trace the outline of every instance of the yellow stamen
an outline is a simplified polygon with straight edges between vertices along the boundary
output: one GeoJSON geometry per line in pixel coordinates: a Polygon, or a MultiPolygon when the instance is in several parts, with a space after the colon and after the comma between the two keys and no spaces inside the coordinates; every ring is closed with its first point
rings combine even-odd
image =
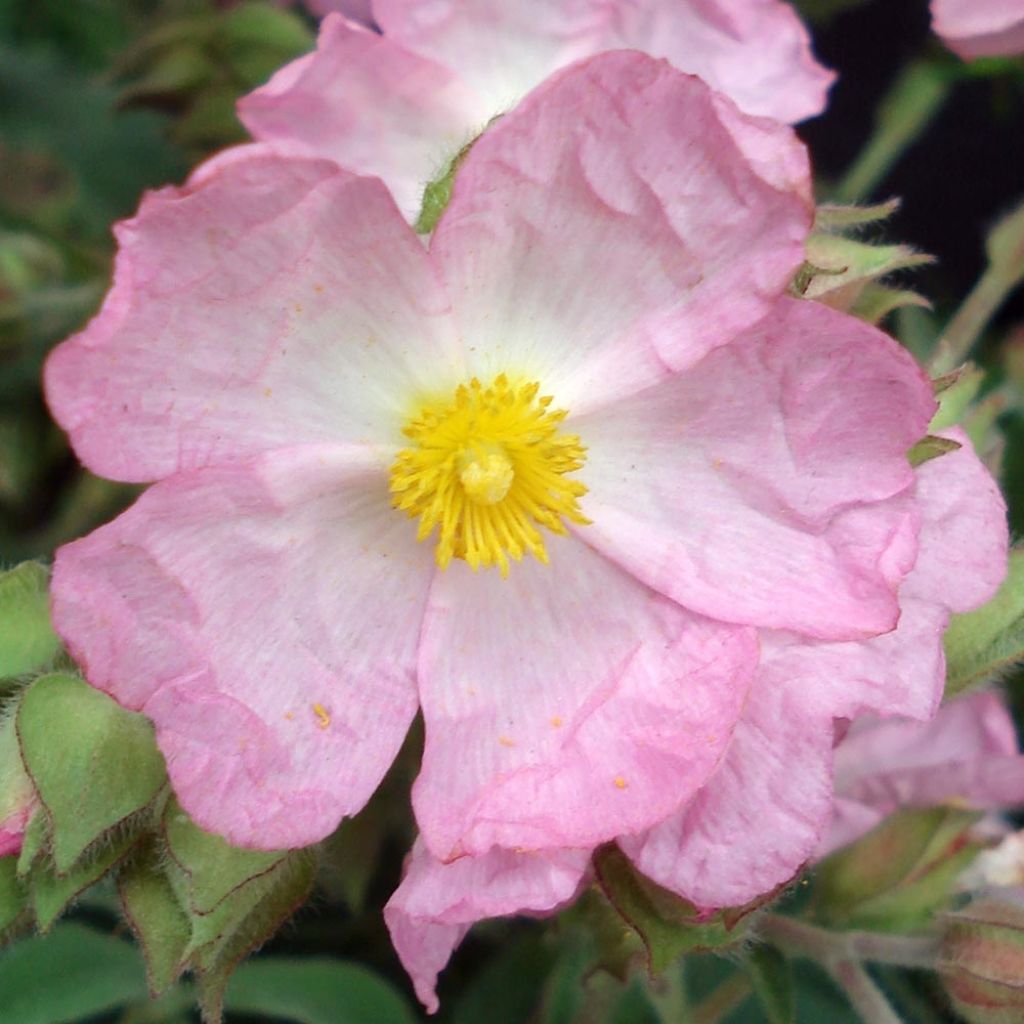
{"type": "Polygon", "coordinates": [[[420,520],[417,539],[424,540],[437,529],[436,562],[443,569],[454,558],[463,558],[475,570],[496,565],[507,577],[510,559],[519,560],[527,553],[546,563],[547,553],[539,526],[557,534],[566,534],[565,520],[582,525],[589,523],[577,504],[587,488],[566,475],[582,468],[586,452],[578,436],[560,433],[559,426],[567,413],[550,410],[551,398],[540,396],[537,382],[512,385],[503,373],[486,388],[476,378],[457,387],[451,400],[426,405],[403,429],[412,444],[399,452],[389,474],[395,507],[420,520]]]}

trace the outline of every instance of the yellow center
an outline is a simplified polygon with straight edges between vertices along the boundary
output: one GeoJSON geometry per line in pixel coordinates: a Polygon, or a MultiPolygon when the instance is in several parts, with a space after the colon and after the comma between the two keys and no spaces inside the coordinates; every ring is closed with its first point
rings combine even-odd
{"type": "Polygon", "coordinates": [[[567,412],[550,410],[550,397],[538,397],[538,383],[512,385],[502,373],[486,388],[476,379],[458,386],[451,401],[428,404],[403,428],[411,446],[400,450],[390,472],[390,487],[396,507],[419,519],[418,540],[423,540],[439,527],[436,562],[444,569],[453,557],[462,558],[474,569],[496,566],[507,577],[510,557],[518,561],[526,552],[547,563],[547,554],[540,526],[559,534],[566,534],[565,520],[584,525],[588,523],[577,504],[587,487],[565,475],[582,468],[586,452],[578,436],[560,433],[559,426],[567,412]]]}

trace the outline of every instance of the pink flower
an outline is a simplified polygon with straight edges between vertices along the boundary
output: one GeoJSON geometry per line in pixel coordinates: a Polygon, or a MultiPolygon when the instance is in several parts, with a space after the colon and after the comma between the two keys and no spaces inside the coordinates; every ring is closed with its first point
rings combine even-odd
{"type": "Polygon", "coordinates": [[[426,183],[442,171],[459,150],[551,73],[577,60],[605,50],[631,48],[669,59],[676,67],[699,76],[734,99],[745,112],[795,122],[822,112],[833,76],[814,61],[806,31],[789,5],[775,0],[646,0],[626,5],[591,0],[376,0],[372,8],[383,35],[369,32],[339,17],[328,17],[322,24],[317,51],[286,66],[267,84],[239,102],[239,115],[257,140],[334,159],[347,168],[383,178],[409,220],[416,220],[426,183]]]}
{"type": "Polygon", "coordinates": [[[934,31],[941,36],[946,44],[965,60],[994,56],[1010,56],[1024,53],[1024,4],[1019,0],[932,0],[931,6],[934,31]]]}
{"type": "Polygon", "coordinates": [[[370,797],[422,703],[429,738],[414,801],[427,845],[442,858],[506,846],[586,846],[663,818],[700,787],[724,753],[758,661],[754,625],[777,625],[845,639],[892,628],[899,572],[879,562],[905,512],[896,498],[913,481],[904,452],[924,431],[934,406],[927,382],[903,351],[872,329],[816,305],[779,298],[800,260],[810,217],[806,155],[787,127],[749,119],[701,83],[637,53],[596,58],[556,78],[481,140],[460,172],[459,191],[426,251],[378,180],[353,176],[332,163],[264,154],[226,163],[196,186],[157,193],[122,227],[115,285],[97,319],[52,355],[45,371],[48,402],[87,466],[112,478],[159,481],[122,518],[58,552],[53,585],[55,622],[92,683],[153,720],[176,793],[197,822],[241,845],[285,847],[317,842],[370,797]]]}
{"type": "MultiPolygon", "coordinates": [[[[1018,756],[1009,718],[993,695],[981,694],[952,703],[931,723],[869,720],[856,724],[835,754],[835,796],[833,792],[833,715],[856,716],[868,710],[925,719],[933,713],[945,685],[942,637],[950,612],[972,608],[992,595],[1004,572],[1007,542],[1003,499],[962,433],[952,433],[965,447],[919,467],[913,495],[919,542],[915,564],[900,586],[902,613],[897,630],[868,640],[841,643],[816,641],[790,633],[761,631],[762,663],[721,765],[679,810],[647,831],[620,837],[619,845],[645,875],[704,909],[742,905],[788,881],[810,859],[855,838],[900,804],[930,804],[961,796],[983,806],[1019,802],[1024,796],[1024,759],[1018,756]]],[[[519,853],[501,850],[445,864],[419,843],[412,853],[405,878],[384,911],[396,947],[425,1005],[436,1009],[435,978],[472,923],[489,916],[557,911],[587,879],[588,849],[519,853]]]]}
{"type": "Polygon", "coordinates": [[[835,752],[836,799],[832,819],[817,856],[822,856],[861,837],[897,808],[935,806],[949,802],[986,809],[1010,808],[1024,804],[1024,756],[1020,755],[1014,722],[996,693],[986,690],[955,700],[943,707],[932,721],[925,723],[896,719],[884,721],[870,715],[855,721],[835,752]]]}

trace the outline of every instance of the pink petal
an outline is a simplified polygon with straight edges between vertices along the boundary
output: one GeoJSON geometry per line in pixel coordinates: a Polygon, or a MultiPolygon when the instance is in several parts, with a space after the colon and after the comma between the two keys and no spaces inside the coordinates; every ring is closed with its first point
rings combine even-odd
{"type": "Polygon", "coordinates": [[[814,850],[831,808],[832,723],[806,709],[801,684],[758,678],[723,763],[697,796],[682,810],[641,836],[618,841],[642,873],[704,909],[742,905],[792,878],[814,850]]]}
{"type": "Polygon", "coordinates": [[[598,0],[439,0],[376,0],[375,11],[383,32],[397,42],[456,71],[498,111],[508,108],[556,69],[605,50],[634,49],[668,60],[679,70],[698,75],[750,113],[792,122],[821,113],[833,76],[814,61],[807,32],[790,6],[773,0],[649,0],[626,4],[612,4],[598,0]]]}
{"type": "Polygon", "coordinates": [[[1024,7],[1019,0],[932,0],[933,30],[944,39],[947,45],[965,60],[989,56],[1011,56],[1024,53],[1024,7]]]}
{"type": "Polygon", "coordinates": [[[351,461],[345,449],[314,447],[282,451],[249,463],[181,474],[150,489],[128,513],[57,553],[52,586],[55,625],[92,684],[153,719],[175,791],[196,822],[240,845],[269,849],[301,846],[320,840],[365,803],[396,754],[416,709],[414,670],[417,638],[433,567],[430,548],[417,544],[407,522],[389,509],[383,472],[351,461]]]}
{"type": "Polygon", "coordinates": [[[471,370],[483,379],[511,366],[553,388],[556,402],[576,413],[651,384],[698,360],[710,349],[726,343],[769,311],[801,261],[808,223],[806,155],[789,129],[744,117],[710,92],[702,83],[638,53],[609,53],[554,76],[477,142],[461,166],[452,200],[434,235],[430,248],[447,278],[471,370]],[[781,158],[768,181],[757,166],[767,150],[781,158]],[[780,169],[788,166],[795,174],[782,182],[780,169]]]}
{"type": "Polygon", "coordinates": [[[1006,574],[1009,542],[1005,502],[994,479],[976,455],[968,437],[959,427],[940,432],[963,445],[959,450],[925,463],[917,471],[917,496],[925,511],[920,540],[921,553],[907,582],[906,592],[941,605],[955,612],[965,612],[978,607],[994,596],[1006,574]]]}
{"type": "Polygon", "coordinates": [[[621,834],[641,830],[675,810],[701,786],[721,758],[744,701],[758,654],[752,632],[698,619],[640,585],[577,541],[556,538],[550,546],[551,565],[530,561],[515,566],[507,580],[457,564],[435,578],[421,639],[419,673],[427,740],[422,768],[412,799],[427,847],[442,859],[487,852],[493,844],[520,849],[592,846],[621,834]]]}
{"type": "Polygon", "coordinates": [[[384,914],[396,951],[414,982],[416,992],[431,1014],[439,1007],[435,991],[437,976],[472,924],[485,918],[522,913],[549,913],[575,898],[585,877],[589,861],[589,850],[557,850],[526,854],[497,849],[480,857],[466,857],[445,865],[431,855],[422,841],[418,839],[409,857],[402,882],[385,907],[384,914]]]}
{"type": "Polygon", "coordinates": [[[458,360],[447,324],[445,300],[421,246],[378,181],[351,176],[328,163],[235,153],[192,187],[156,192],[145,199],[137,217],[120,225],[115,284],[99,314],[83,332],[58,347],[47,363],[45,381],[49,405],[84,463],[99,474],[141,482],[200,466],[237,460],[283,445],[321,441],[383,446],[393,453],[409,396],[451,379],[458,360]]]}
{"type": "Polygon", "coordinates": [[[311,155],[332,158],[351,170],[382,177],[408,221],[416,220],[426,183],[442,171],[448,159],[485,127],[490,113],[452,71],[352,22],[330,15],[322,23],[316,52],[286,66],[266,84],[239,102],[238,115],[256,139],[277,144],[306,146],[311,155]]]}
{"type": "Polygon", "coordinates": [[[914,561],[916,525],[908,499],[884,501],[914,481],[905,451],[924,434],[935,406],[927,381],[908,355],[884,335],[861,322],[814,303],[781,299],[773,314],[733,344],[718,349],[688,371],[635,396],[568,423],[590,450],[580,478],[591,489],[581,505],[593,524],[579,534],[651,586],[698,612],[729,621],[796,630],[816,637],[853,638],[891,630],[897,617],[896,589],[914,561]]]}
{"type": "Polygon", "coordinates": [[[855,722],[836,750],[836,789],[848,809],[835,816],[818,853],[819,857],[862,836],[886,816],[901,807],[928,807],[950,802],[985,809],[1001,809],[1024,804],[1024,758],[1019,753],[1015,726],[997,693],[981,692],[957,699],[944,706],[930,723],[899,720],[883,721],[868,715],[855,722]]]}

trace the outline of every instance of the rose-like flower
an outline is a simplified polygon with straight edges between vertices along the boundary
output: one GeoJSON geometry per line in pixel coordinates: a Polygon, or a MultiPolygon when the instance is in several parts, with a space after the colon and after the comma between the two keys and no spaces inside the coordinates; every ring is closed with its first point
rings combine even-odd
{"type": "Polygon", "coordinates": [[[933,29],[953,51],[966,60],[995,56],[1010,56],[1024,53],[1024,4],[1019,0],[933,0],[931,5],[933,29]]]}
{"type": "Polygon", "coordinates": [[[668,59],[679,69],[695,74],[734,99],[745,112],[795,122],[822,112],[832,75],[814,61],[806,31],[789,4],[774,0],[649,0],[627,4],[571,0],[376,0],[372,9],[382,36],[337,17],[327,17],[321,28],[317,51],[286,66],[266,85],[239,102],[240,117],[258,141],[333,159],[350,169],[382,177],[411,221],[419,213],[425,185],[497,116],[503,114],[556,69],[602,51],[630,48],[668,59]]]}
{"type": "MultiPolygon", "coordinates": [[[[647,876],[704,909],[742,905],[788,881],[812,858],[863,833],[901,801],[926,803],[961,796],[980,806],[1021,799],[1024,772],[1006,712],[990,693],[957,700],[931,723],[897,721],[858,726],[836,752],[835,817],[832,778],[834,715],[854,717],[869,710],[927,720],[939,702],[944,684],[942,636],[951,611],[965,611],[992,595],[1005,570],[1007,540],[1004,505],[997,489],[961,431],[949,431],[964,447],[918,468],[914,488],[919,542],[915,563],[899,589],[902,615],[895,631],[860,642],[829,643],[777,631],[761,630],[762,662],[723,761],[701,789],[674,814],[645,833],[620,837],[619,844],[647,876]]],[[[570,900],[588,876],[588,849],[523,853],[502,850],[445,864],[419,842],[411,855],[405,877],[385,911],[393,941],[425,1004],[434,1008],[436,976],[471,925],[482,918],[525,912],[550,914],[570,900]]]]}
{"type": "Polygon", "coordinates": [[[897,808],[937,806],[948,803],[988,810],[1008,809],[1024,804],[1024,757],[1020,754],[1014,722],[997,693],[986,690],[954,700],[942,708],[929,723],[865,716],[852,724],[835,751],[836,800],[833,817],[817,856],[822,856],[861,837],[897,808]]]}

